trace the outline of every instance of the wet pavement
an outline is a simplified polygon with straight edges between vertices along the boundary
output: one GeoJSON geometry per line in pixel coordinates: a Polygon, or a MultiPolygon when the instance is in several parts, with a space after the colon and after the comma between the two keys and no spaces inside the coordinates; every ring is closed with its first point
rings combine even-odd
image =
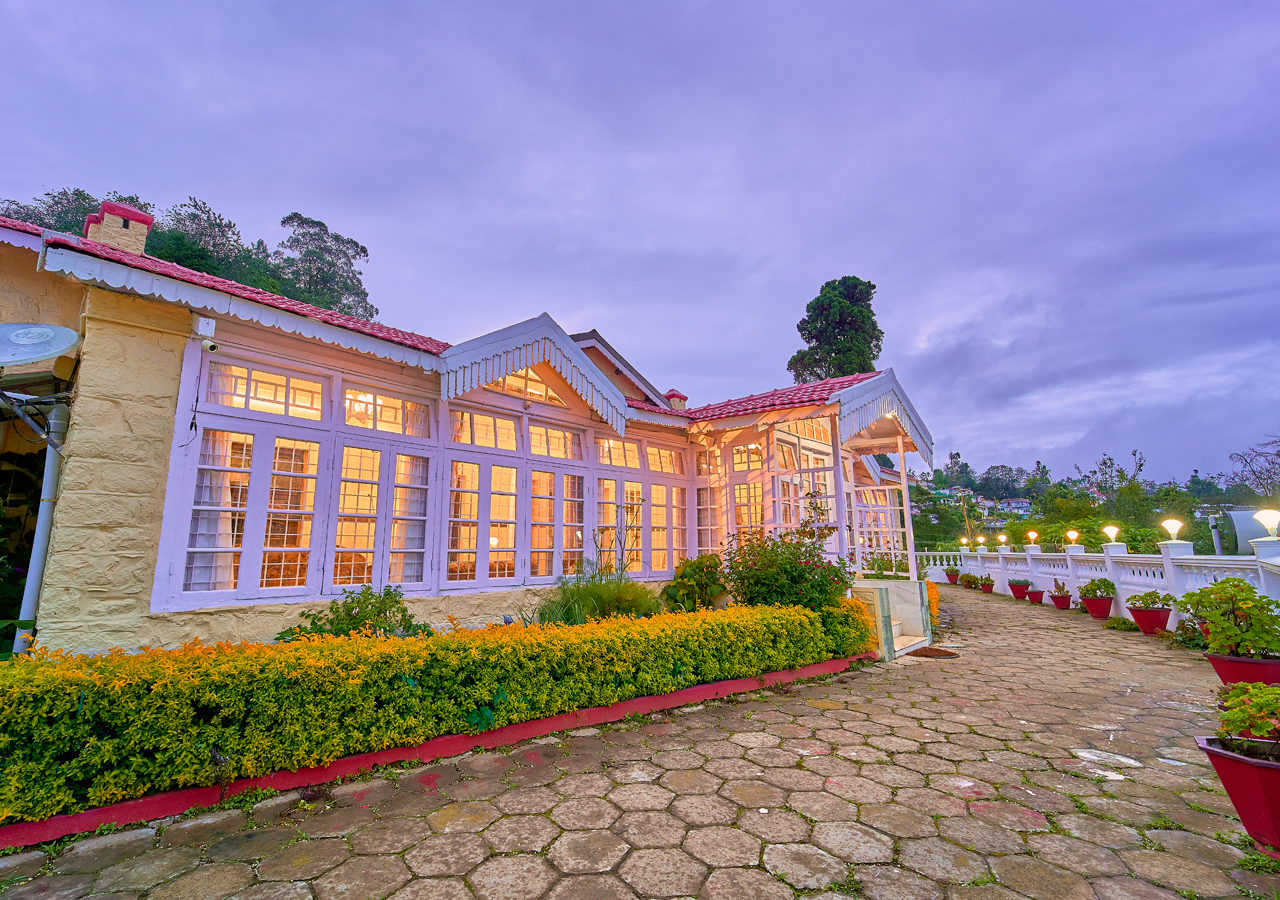
{"type": "Polygon", "coordinates": [[[0,897],[117,900],[463,900],[539,900],[700,897],[721,900],[864,897],[874,900],[1012,900],[1105,900],[1274,895],[1280,876],[1241,869],[1240,823],[1192,736],[1213,733],[1216,677],[1201,656],[1137,634],[1108,631],[1084,615],[944,586],[942,643],[958,644],[956,660],[899,660],[820,680],[534,741],[497,753],[479,753],[425,767],[381,770],[371,779],[280,795],[256,806],[167,820],[75,843],[54,858],[36,850],[0,858],[0,883],[27,876],[0,897]]]}

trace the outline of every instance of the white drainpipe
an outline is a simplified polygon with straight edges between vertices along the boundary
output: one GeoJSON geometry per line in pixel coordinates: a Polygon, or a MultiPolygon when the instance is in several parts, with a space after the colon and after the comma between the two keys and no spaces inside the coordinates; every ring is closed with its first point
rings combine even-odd
{"type": "MultiPolygon", "coordinates": [[[[55,447],[63,444],[69,422],[69,413],[65,404],[57,403],[48,413],[48,433],[53,440],[47,443],[42,491],[31,555],[19,619],[29,622],[36,619],[39,597],[45,570],[62,465],[62,456],[55,447]]],[[[14,639],[13,653],[25,652],[30,647],[31,635],[29,629],[18,629],[14,639]]]]}

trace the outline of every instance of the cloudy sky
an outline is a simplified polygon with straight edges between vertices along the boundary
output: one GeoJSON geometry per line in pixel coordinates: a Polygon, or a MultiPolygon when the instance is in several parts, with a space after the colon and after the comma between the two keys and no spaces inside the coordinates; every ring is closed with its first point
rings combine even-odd
{"type": "Polygon", "coordinates": [[[823,282],[849,273],[873,281],[886,346],[879,365],[894,368],[934,435],[938,457],[958,448],[976,466],[1046,462],[1058,476],[1106,451],[1119,456],[1141,447],[1156,479],[1229,469],[1227,454],[1280,430],[1276,355],[1280,308],[1280,5],[1264,2],[760,2],[248,3],[0,2],[6,88],[0,94],[0,197],[23,199],[64,185],[139,194],[165,207],[194,194],[237,222],[246,238],[281,239],[280,218],[295,209],[370,247],[364,278],[383,321],[456,342],[546,310],[571,331],[596,327],[661,389],[677,386],[699,404],[788,384],[785,362],[800,345],[794,325],[823,282]]]}

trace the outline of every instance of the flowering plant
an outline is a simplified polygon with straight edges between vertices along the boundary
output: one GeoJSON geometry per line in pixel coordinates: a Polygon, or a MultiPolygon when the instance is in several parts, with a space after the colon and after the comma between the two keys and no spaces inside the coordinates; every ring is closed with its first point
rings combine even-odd
{"type": "Polygon", "coordinates": [[[1198,622],[1209,625],[1208,652],[1212,654],[1256,658],[1280,658],[1280,612],[1275,601],[1264,595],[1259,595],[1253,585],[1241,578],[1227,578],[1196,591],[1190,592],[1175,602],[1179,610],[1198,622]]]}
{"type": "Polygon", "coordinates": [[[960,575],[960,570],[955,567],[947,567],[943,570],[945,575],[949,576],[956,575],[960,575]]]}
{"type": "Polygon", "coordinates": [[[1129,598],[1125,602],[1130,609],[1168,609],[1173,607],[1175,600],[1172,594],[1152,590],[1129,598]]]}
{"type": "Polygon", "coordinates": [[[993,577],[989,575],[984,575],[979,578],[978,584],[983,585],[994,585],[995,582],[993,577]]]}
{"type": "Polygon", "coordinates": [[[1280,685],[1248,682],[1241,682],[1223,688],[1221,692],[1218,737],[1224,749],[1253,758],[1275,760],[1280,753],[1280,685]]]}
{"type": "Polygon", "coordinates": [[[846,559],[827,560],[823,554],[819,543],[795,532],[783,532],[762,537],[736,535],[730,538],[724,557],[724,578],[736,600],[749,605],[798,605],[813,610],[834,605],[853,584],[853,573],[846,559]]]}
{"type": "Polygon", "coordinates": [[[1087,598],[1114,598],[1116,591],[1115,584],[1108,579],[1102,578],[1096,578],[1090,580],[1079,589],[1079,595],[1082,599],[1087,598]]]}
{"type": "Polygon", "coordinates": [[[971,573],[964,573],[959,576],[959,582],[962,586],[971,588],[980,585],[980,579],[975,575],[971,573]]]}

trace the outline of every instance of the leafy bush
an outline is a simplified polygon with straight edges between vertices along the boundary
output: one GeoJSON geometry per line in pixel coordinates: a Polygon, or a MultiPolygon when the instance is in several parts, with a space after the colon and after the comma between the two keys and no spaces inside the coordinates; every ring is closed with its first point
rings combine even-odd
{"type": "Polygon", "coordinates": [[[1208,645],[1205,637],[1198,625],[1187,619],[1183,619],[1177,624],[1172,637],[1172,643],[1190,650],[1206,650],[1208,645]]]}
{"type": "Polygon", "coordinates": [[[1021,585],[1030,587],[1033,582],[1029,579],[1016,578],[1007,580],[1009,585],[1021,585]]]}
{"type": "Polygon", "coordinates": [[[1070,595],[1066,583],[1055,578],[1054,581],[1054,587],[1051,595],[1062,596],[1070,595]]]}
{"type": "Polygon", "coordinates": [[[1140,630],[1139,626],[1131,620],[1125,617],[1110,617],[1104,623],[1103,627],[1112,630],[1127,632],[1135,632],[1140,630]]]}
{"type": "Polygon", "coordinates": [[[543,624],[582,625],[593,619],[602,619],[617,616],[643,617],[658,614],[660,607],[652,588],[629,577],[625,572],[602,568],[589,558],[573,576],[563,577],[552,587],[536,593],[539,598],[539,604],[533,617],[522,615],[526,620],[531,619],[543,624]]]}
{"type": "Polygon", "coordinates": [[[327,763],[347,755],[417,744],[443,734],[468,733],[714,681],[755,676],[820,662],[836,651],[848,656],[873,649],[869,615],[855,606],[839,604],[817,613],[799,607],[733,606],[727,610],[602,620],[582,626],[500,626],[404,639],[364,632],[341,637],[305,634],[288,643],[189,644],[179,649],[81,656],[43,649],[0,665],[0,712],[6,724],[0,742],[0,823],[39,819],[167,790],[327,763]]]}
{"type": "Polygon", "coordinates": [[[1108,579],[1102,578],[1096,578],[1090,580],[1079,589],[1079,595],[1082,599],[1087,598],[1114,598],[1116,591],[1115,584],[1108,579]]]}
{"type": "Polygon", "coordinates": [[[1259,595],[1253,585],[1241,578],[1227,578],[1196,591],[1188,593],[1176,601],[1177,608],[1196,622],[1209,624],[1208,652],[1214,654],[1258,658],[1280,658],[1280,611],[1275,602],[1265,595],[1259,595]]]}
{"type": "Polygon", "coordinates": [[[714,599],[727,593],[722,570],[722,564],[718,555],[709,553],[682,560],[676,567],[672,582],[665,586],[659,596],[669,611],[691,611],[711,605],[714,599]]]}
{"type": "Polygon", "coordinates": [[[1220,700],[1219,727],[1216,733],[1224,748],[1254,758],[1275,760],[1280,754],[1280,685],[1243,682],[1223,688],[1220,700]]]}
{"type": "Polygon", "coordinates": [[[982,575],[978,581],[979,585],[994,585],[995,582],[993,577],[989,575],[982,575]]]}
{"type": "Polygon", "coordinates": [[[958,576],[960,574],[960,570],[955,567],[946,567],[943,571],[945,575],[950,576],[954,575],[958,576]]]}
{"type": "Polygon", "coordinates": [[[429,636],[433,633],[429,625],[416,623],[404,602],[401,589],[397,586],[389,585],[377,592],[368,584],[360,588],[343,590],[343,599],[332,601],[326,611],[303,611],[300,616],[308,623],[287,629],[278,635],[277,640],[292,641],[304,634],[342,636],[368,629],[376,634],[400,637],[429,636]]]}
{"type": "Polygon", "coordinates": [[[1177,601],[1172,594],[1152,590],[1129,598],[1125,602],[1130,609],[1171,609],[1177,601]]]}
{"type": "Polygon", "coordinates": [[[817,543],[793,532],[783,532],[761,538],[739,540],[731,536],[725,555],[724,577],[737,601],[749,605],[797,605],[816,610],[835,604],[852,585],[853,576],[846,560],[828,561],[817,543]]]}
{"type": "Polygon", "coordinates": [[[976,587],[980,584],[980,580],[977,576],[970,573],[964,573],[959,576],[958,583],[962,586],[972,588],[976,587]]]}

